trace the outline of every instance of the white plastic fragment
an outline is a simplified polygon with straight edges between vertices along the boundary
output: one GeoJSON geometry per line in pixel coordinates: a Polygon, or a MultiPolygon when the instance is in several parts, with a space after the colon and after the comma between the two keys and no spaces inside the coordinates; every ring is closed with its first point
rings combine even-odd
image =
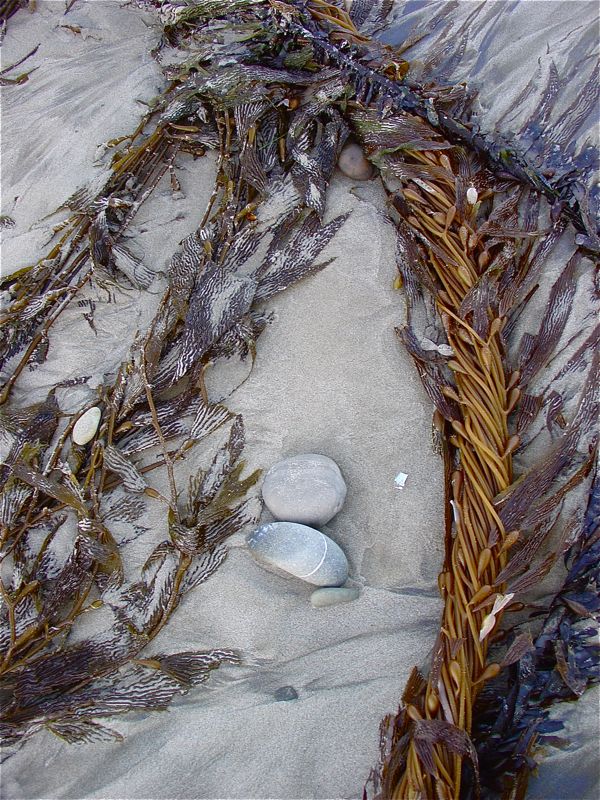
{"type": "Polygon", "coordinates": [[[394,481],[396,488],[404,488],[408,477],[407,473],[401,472],[395,477],[394,481]]]}
{"type": "Polygon", "coordinates": [[[93,439],[97,431],[101,417],[101,409],[96,406],[87,410],[77,421],[74,426],[72,433],[72,438],[75,444],[80,445],[84,445],[93,439]]]}
{"type": "Polygon", "coordinates": [[[466,197],[467,197],[467,201],[470,205],[474,205],[478,199],[478,194],[477,190],[474,186],[470,186],[467,190],[466,197]]]}

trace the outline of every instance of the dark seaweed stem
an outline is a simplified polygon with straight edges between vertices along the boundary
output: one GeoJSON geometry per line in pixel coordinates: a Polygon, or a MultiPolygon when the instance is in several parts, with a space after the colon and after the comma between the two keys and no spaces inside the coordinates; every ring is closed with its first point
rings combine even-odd
{"type": "MultiPolygon", "coordinates": [[[[324,226],[304,197],[323,208],[325,187],[347,132],[334,108],[316,107],[287,141],[292,155],[297,147],[311,152],[313,160],[308,171],[281,150],[281,114],[272,110],[289,92],[284,71],[276,82],[270,69],[224,76],[217,54],[205,70],[208,85],[181,104],[177,93],[186,78],[168,87],[159,109],[174,101],[163,120],[138,144],[143,125],[132,135],[129,150],[113,158],[113,175],[98,194],[80,192],[67,203],[74,212],[49,258],[7,280],[19,305],[29,313],[33,325],[8,342],[8,358],[25,350],[7,383],[1,419],[10,450],[3,469],[0,496],[0,546],[2,611],[0,615],[0,687],[3,699],[0,726],[6,744],[16,743],[44,728],[70,741],[120,738],[118,733],[98,723],[97,719],[130,710],[165,708],[176,695],[207,679],[209,670],[239,659],[232,650],[147,655],[145,649],[169,620],[185,594],[214,573],[226,557],[225,538],[256,520],[261,504],[246,495],[258,479],[258,470],[243,478],[244,421],[224,406],[210,403],[202,380],[206,367],[224,358],[255,358],[255,340],[267,323],[258,305],[295,281],[325,266],[313,262],[346,218],[342,216],[324,226]],[[37,344],[61,309],[51,292],[67,288],[73,296],[81,279],[120,285],[118,239],[135,210],[172,166],[178,151],[204,154],[205,140],[220,149],[214,190],[200,226],[189,234],[171,260],[167,287],[147,334],[134,340],[130,355],[113,380],[100,388],[93,404],[101,410],[101,425],[89,446],[73,443],[72,427],[87,407],[60,429],[61,415],[52,390],[45,402],[29,408],[13,408],[11,390],[37,344]],[[142,523],[148,502],[166,500],[147,480],[159,467],[168,486],[168,537],[152,549],[135,583],[124,583],[125,544],[146,533],[142,523]],[[192,474],[187,492],[177,483],[172,464],[186,457],[194,446],[226,424],[230,429],[225,444],[217,449],[210,467],[192,474]],[[103,632],[72,645],[68,634],[99,607],[109,614],[113,623],[103,632]],[[54,549],[56,536],[68,521],[75,530],[66,561],[54,549]],[[275,225],[261,222],[261,204],[276,201],[280,192],[283,210],[275,225]],[[249,263],[263,239],[267,247],[263,261],[249,263]],[[128,539],[117,538],[111,529],[114,522],[130,531],[128,539]],[[326,136],[321,136],[321,113],[326,116],[326,136]]],[[[147,287],[148,275],[134,271],[127,276],[147,287]]],[[[18,308],[9,310],[9,323],[16,325],[18,308]]],[[[247,27],[242,29],[239,41],[248,41],[247,27]]]]}
{"type": "MultiPolygon", "coordinates": [[[[518,152],[513,144],[499,143],[482,133],[472,121],[464,122],[447,114],[432,97],[424,97],[424,89],[406,79],[399,82],[391,80],[374,69],[361,63],[360,41],[349,32],[344,42],[345,29],[336,24],[334,16],[325,17],[322,13],[316,14],[309,0],[291,0],[303,22],[291,18],[280,23],[293,34],[311,43],[318,59],[324,63],[336,65],[357,88],[359,98],[365,106],[378,97],[385,100],[386,110],[413,112],[437,129],[453,144],[462,145],[479,154],[493,171],[501,178],[511,177],[543,194],[554,207],[557,203],[560,211],[576,229],[588,238],[590,221],[582,216],[579,202],[573,192],[574,181],[563,181],[561,188],[556,188],[518,152]],[[331,40],[331,31],[323,28],[324,20],[334,23],[337,40],[342,39],[341,46],[331,40]]],[[[599,252],[597,243],[590,241],[585,244],[595,252],[599,252]]],[[[378,45],[384,56],[391,57],[382,46],[378,45]]],[[[369,49],[369,58],[373,61],[373,51],[369,49]]],[[[339,9],[332,5],[331,9],[339,13],[339,9]]]]}
{"type": "MultiPolygon", "coordinates": [[[[180,143],[171,139],[168,127],[160,126],[139,145],[132,144],[143,133],[147,117],[131,137],[130,149],[114,162],[114,173],[97,195],[89,196],[84,190],[77,193],[64,204],[76,213],[55,229],[62,234],[47,256],[35,265],[5,276],[1,284],[11,289],[14,299],[0,319],[3,329],[0,341],[0,354],[5,365],[13,355],[27,345],[21,357],[0,391],[0,405],[6,403],[14,385],[22,372],[47,342],[49,331],[69,302],[88,282],[94,273],[100,282],[110,281],[118,269],[113,252],[138,210],[171,166],[180,148],[180,143]],[[135,181],[133,188],[127,188],[134,175],[135,181]]],[[[148,276],[135,268],[128,276],[133,285],[148,286],[148,276]]]]}
{"type": "Polygon", "coordinates": [[[27,4],[27,0],[3,0],[0,3],[0,25],[4,26],[9,18],[13,16],[19,9],[25,7],[27,4]]]}

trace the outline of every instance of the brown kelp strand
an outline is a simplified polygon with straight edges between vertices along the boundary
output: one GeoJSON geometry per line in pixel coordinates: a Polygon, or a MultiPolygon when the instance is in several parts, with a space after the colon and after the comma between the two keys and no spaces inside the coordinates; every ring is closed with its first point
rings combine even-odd
{"type": "Polygon", "coordinates": [[[383,722],[383,761],[370,786],[374,797],[460,797],[478,789],[479,773],[476,751],[467,739],[457,739],[457,730],[470,734],[476,714],[475,702],[486,682],[500,674],[502,662],[488,657],[489,643],[508,605],[543,578],[556,557],[536,561],[535,554],[553,527],[533,528],[558,506],[556,480],[561,476],[570,490],[589,475],[595,447],[593,420],[597,410],[598,363],[592,363],[574,416],[549,458],[523,476],[514,476],[513,455],[522,443],[511,422],[530,379],[549,359],[564,330],[572,303],[575,271],[581,259],[575,253],[553,286],[539,332],[516,370],[510,359],[511,342],[505,336],[508,320],[537,255],[544,246],[543,237],[519,228],[519,192],[508,186],[495,191],[495,178],[475,156],[429,135],[438,148],[426,151],[428,134],[416,132],[427,124],[413,116],[410,128],[400,115],[383,119],[359,106],[349,112],[356,132],[389,183],[399,179],[402,187],[389,195],[399,223],[398,262],[409,299],[408,325],[397,332],[413,357],[427,391],[436,406],[439,429],[446,442],[447,503],[452,506],[453,523],[446,542],[446,560],[439,581],[445,608],[429,674],[408,686],[398,715],[383,722]],[[419,345],[424,316],[452,355],[444,357],[419,345]],[[434,317],[423,303],[423,289],[436,301],[434,317]],[[516,541],[525,543],[510,566],[516,541]],[[527,540],[537,543],[527,553],[527,540]]]}
{"type": "MultiPolygon", "coordinates": [[[[596,657],[575,624],[556,633],[556,617],[596,610],[588,594],[597,537],[587,520],[568,529],[568,582],[546,614],[549,623],[532,646],[519,634],[504,653],[491,648],[505,616],[547,573],[558,556],[553,534],[566,495],[591,477],[594,466],[599,360],[593,357],[593,333],[554,377],[549,366],[568,324],[578,276],[590,270],[589,254],[597,244],[583,168],[574,182],[562,175],[553,183],[515,150],[470,127],[472,92],[434,80],[420,86],[402,52],[380,45],[372,34],[384,22],[390,3],[353,2],[350,13],[342,3],[228,0],[179,4],[140,0],[142,6],[157,9],[165,30],[154,57],[167,61],[168,48],[178,48],[186,60],[163,67],[168,86],[132,136],[114,143],[110,173],[99,187],[78,193],[65,204],[74,214],[56,230],[56,244],[45,259],[3,281],[14,297],[4,321],[2,420],[9,446],[0,501],[3,614],[0,627],[2,685],[8,698],[1,720],[6,739],[14,743],[44,727],[70,741],[118,736],[96,720],[133,708],[165,708],[175,695],[206,679],[209,669],[239,657],[231,650],[165,655],[144,650],[171,617],[185,593],[214,573],[226,555],[225,538],[256,517],[258,503],[247,495],[258,475],[243,476],[244,421],[224,405],[209,403],[203,376],[224,357],[255,358],[257,337],[268,322],[262,304],[277,292],[324,266],[316,260],[346,217],[322,224],[328,185],[343,143],[352,132],[382,176],[397,229],[397,261],[408,305],[407,324],[397,329],[435,409],[434,423],[445,476],[444,563],[438,580],[444,609],[429,668],[412,671],[398,713],[383,720],[380,762],[366,790],[374,798],[459,798],[492,786],[499,770],[506,768],[509,788],[523,783],[535,745],[535,686],[523,701],[532,714],[526,745],[511,749],[521,716],[499,717],[497,685],[519,693],[530,669],[541,670],[546,647],[556,645],[552,681],[564,680],[549,699],[577,696],[588,682],[596,657]],[[99,427],[83,445],[72,440],[78,417],[63,421],[54,392],[36,407],[14,408],[11,394],[24,368],[44,361],[53,323],[86,285],[129,282],[147,290],[151,276],[120,239],[137,210],[168,171],[175,186],[177,164],[209,149],[218,151],[216,184],[200,225],[185,238],[170,262],[167,287],[148,330],[134,342],[127,362],[98,389],[99,427]],[[144,537],[143,516],[148,503],[162,503],[169,536],[152,550],[136,581],[124,581],[123,540],[110,530],[116,522],[130,526],[130,537],[144,537]],[[575,241],[551,292],[536,334],[517,335],[519,317],[531,299],[546,262],[565,234],[575,241]],[[192,474],[188,489],[180,487],[175,467],[188,458],[193,447],[227,424],[229,431],[207,471],[192,474]],[[538,464],[525,471],[516,459],[544,406],[548,429],[557,434],[538,464]],[[68,636],[80,618],[102,608],[113,616],[104,634],[72,645],[68,636]],[[76,529],[67,561],[57,561],[51,543],[66,522],[76,529]],[[492,761],[486,739],[496,718],[503,727],[502,757],[492,761]],[[576,402],[561,389],[562,370],[582,377],[576,402]],[[550,382],[542,394],[534,380],[541,375],[550,382]],[[485,757],[491,773],[480,779],[485,757]]],[[[578,127],[564,121],[550,135],[573,137],[578,127]]],[[[555,91],[548,90],[541,119],[546,121],[555,91]]],[[[583,109],[593,94],[586,88],[583,109]]]]}

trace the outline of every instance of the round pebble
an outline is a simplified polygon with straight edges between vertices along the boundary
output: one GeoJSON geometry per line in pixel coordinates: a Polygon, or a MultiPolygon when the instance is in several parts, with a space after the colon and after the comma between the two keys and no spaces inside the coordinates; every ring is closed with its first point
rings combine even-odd
{"type": "Polygon", "coordinates": [[[289,458],[277,463],[268,471],[263,484],[262,493],[265,504],[276,519],[316,526],[324,525],[340,511],[345,500],[347,488],[338,466],[331,458],[317,454],[305,454],[289,458]]]}
{"type": "Polygon", "coordinates": [[[373,166],[365,157],[362,149],[358,143],[350,142],[345,145],[342,150],[338,162],[338,167],[345,175],[355,180],[368,180],[373,176],[374,172],[373,166]]]}
{"type": "Polygon", "coordinates": [[[274,691],[274,699],[279,702],[282,702],[294,700],[298,698],[298,694],[293,686],[283,686],[274,691]]]}
{"type": "Polygon", "coordinates": [[[72,438],[76,445],[84,445],[93,439],[97,431],[101,417],[101,409],[98,407],[92,407],[81,416],[75,424],[72,433],[72,438]]]}
{"type": "Polygon", "coordinates": [[[359,597],[359,589],[350,587],[343,587],[339,588],[322,588],[315,591],[311,594],[310,601],[313,607],[317,608],[330,606],[353,601],[359,597]]]}
{"type": "Polygon", "coordinates": [[[319,531],[304,525],[288,522],[272,522],[260,526],[245,538],[253,558],[263,566],[292,575],[316,586],[341,586],[348,578],[348,563],[345,555],[339,546],[331,539],[319,531]]]}

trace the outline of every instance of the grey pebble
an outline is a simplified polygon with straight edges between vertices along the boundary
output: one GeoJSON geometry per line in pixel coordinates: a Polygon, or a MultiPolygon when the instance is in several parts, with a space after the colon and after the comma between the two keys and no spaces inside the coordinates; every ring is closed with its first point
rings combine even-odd
{"type": "Polygon", "coordinates": [[[372,177],[374,173],[374,169],[371,163],[365,158],[362,147],[358,144],[354,142],[350,142],[342,148],[338,162],[339,169],[347,176],[355,180],[367,180],[372,177]]]}
{"type": "Polygon", "coordinates": [[[316,526],[324,525],[338,513],[343,505],[347,490],[345,482],[337,464],[329,457],[318,454],[304,454],[285,459],[277,463],[268,471],[263,484],[262,493],[266,506],[276,519],[316,526]]]}
{"type": "Polygon", "coordinates": [[[298,698],[298,694],[293,686],[283,686],[274,691],[274,699],[279,702],[285,701],[289,701],[294,700],[298,698]]]}
{"type": "Polygon", "coordinates": [[[357,599],[360,593],[357,588],[347,587],[341,587],[339,588],[322,588],[315,591],[311,594],[310,601],[313,607],[317,608],[330,606],[353,601],[357,599]]]}
{"type": "Polygon", "coordinates": [[[317,586],[341,586],[348,578],[348,565],[346,557],[340,547],[331,539],[319,531],[304,525],[290,522],[272,522],[260,526],[245,538],[252,555],[257,562],[266,567],[285,572],[317,586]]]}

